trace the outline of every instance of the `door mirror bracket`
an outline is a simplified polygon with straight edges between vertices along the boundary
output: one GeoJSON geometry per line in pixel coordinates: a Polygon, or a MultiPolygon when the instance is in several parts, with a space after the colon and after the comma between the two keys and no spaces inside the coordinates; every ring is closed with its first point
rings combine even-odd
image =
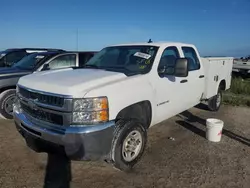
{"type": "Polygon", "coordinates": [[[47,64],[44,64],[42,70],[42,71],[49,70],[50,70],[48,62],[47,64]]]}

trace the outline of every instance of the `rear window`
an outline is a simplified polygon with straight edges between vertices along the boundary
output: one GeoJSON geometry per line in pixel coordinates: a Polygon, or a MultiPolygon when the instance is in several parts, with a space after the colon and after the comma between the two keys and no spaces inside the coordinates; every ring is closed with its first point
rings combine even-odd
{"type": "Polygon", "coordinates": [[[184,57],[188,59],[189,69],[189,71],[197,70],[200,69],[200,64],[199,59],[195,51],[192,47],[182,47],[182,52],[183,50],[184,57]]]}

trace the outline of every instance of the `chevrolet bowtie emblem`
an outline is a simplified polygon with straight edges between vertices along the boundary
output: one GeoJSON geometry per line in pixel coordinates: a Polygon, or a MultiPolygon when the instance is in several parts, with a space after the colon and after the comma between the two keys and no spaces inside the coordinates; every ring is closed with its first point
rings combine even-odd
{"type": "Polygon", "coordinates": [[[38,109],[36,104],[34,103],[38,100],[36,99],[37,100],[32,100],[28,101],[28,105],[31,109],[36,110],[38,109]]]}

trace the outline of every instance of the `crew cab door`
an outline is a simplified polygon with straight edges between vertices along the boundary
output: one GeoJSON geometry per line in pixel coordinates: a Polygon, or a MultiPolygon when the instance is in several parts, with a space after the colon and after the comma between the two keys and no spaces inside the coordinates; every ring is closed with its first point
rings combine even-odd
{"type": "Polygon", "coordinates": [[[157,123],[162,121],[179,113],[183,111],[186,107],[189,102],[189,100],[186,95],[187,91],[188,93],[189,88],[187,80],[188,78],[177,77],[172,74],[167,75],[163,76],[160,76],[159,72],[162,67],[165,67],[166,69],[175,67],[176,60],[180,57],[180,54],[178,50],[175,46],[170,46],[172,47],[168,47],[163,51],[158,67],[158,73],[159,77],[158,78],[154,83],[157,94],[155,95],[157,96],[156,103],[157,119],[157,123]]]}
{"type": "Polygon", "coordinates": [[[200,61],[198,53],[193,47],[186,46],[182,46],[182,52],[184,57],[188,59],[188,69],[189,71],[187,79],[186,77],[187,82],[188,83],[186,83],[188,87],[186,91],[185,89],[185,95],[188,100],[186,104],[186,108],[187,107],[185,110],[190,108],[200,103],[200,100],[205,89],[205,77],[203,67],[200,61]]]}

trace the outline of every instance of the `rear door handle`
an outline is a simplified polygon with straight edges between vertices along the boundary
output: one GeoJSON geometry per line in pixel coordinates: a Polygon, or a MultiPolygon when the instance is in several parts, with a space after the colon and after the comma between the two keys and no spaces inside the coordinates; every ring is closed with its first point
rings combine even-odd
{"type": "Polygon", "coordinates": [[[199,78],[204,78],[204,75],[200,75],[199,78]]]}
{"type": "Polygon", "coordinates": [[[180,83],[184,83],[188,82],[188,80],[181,80],[180,83]]]}

